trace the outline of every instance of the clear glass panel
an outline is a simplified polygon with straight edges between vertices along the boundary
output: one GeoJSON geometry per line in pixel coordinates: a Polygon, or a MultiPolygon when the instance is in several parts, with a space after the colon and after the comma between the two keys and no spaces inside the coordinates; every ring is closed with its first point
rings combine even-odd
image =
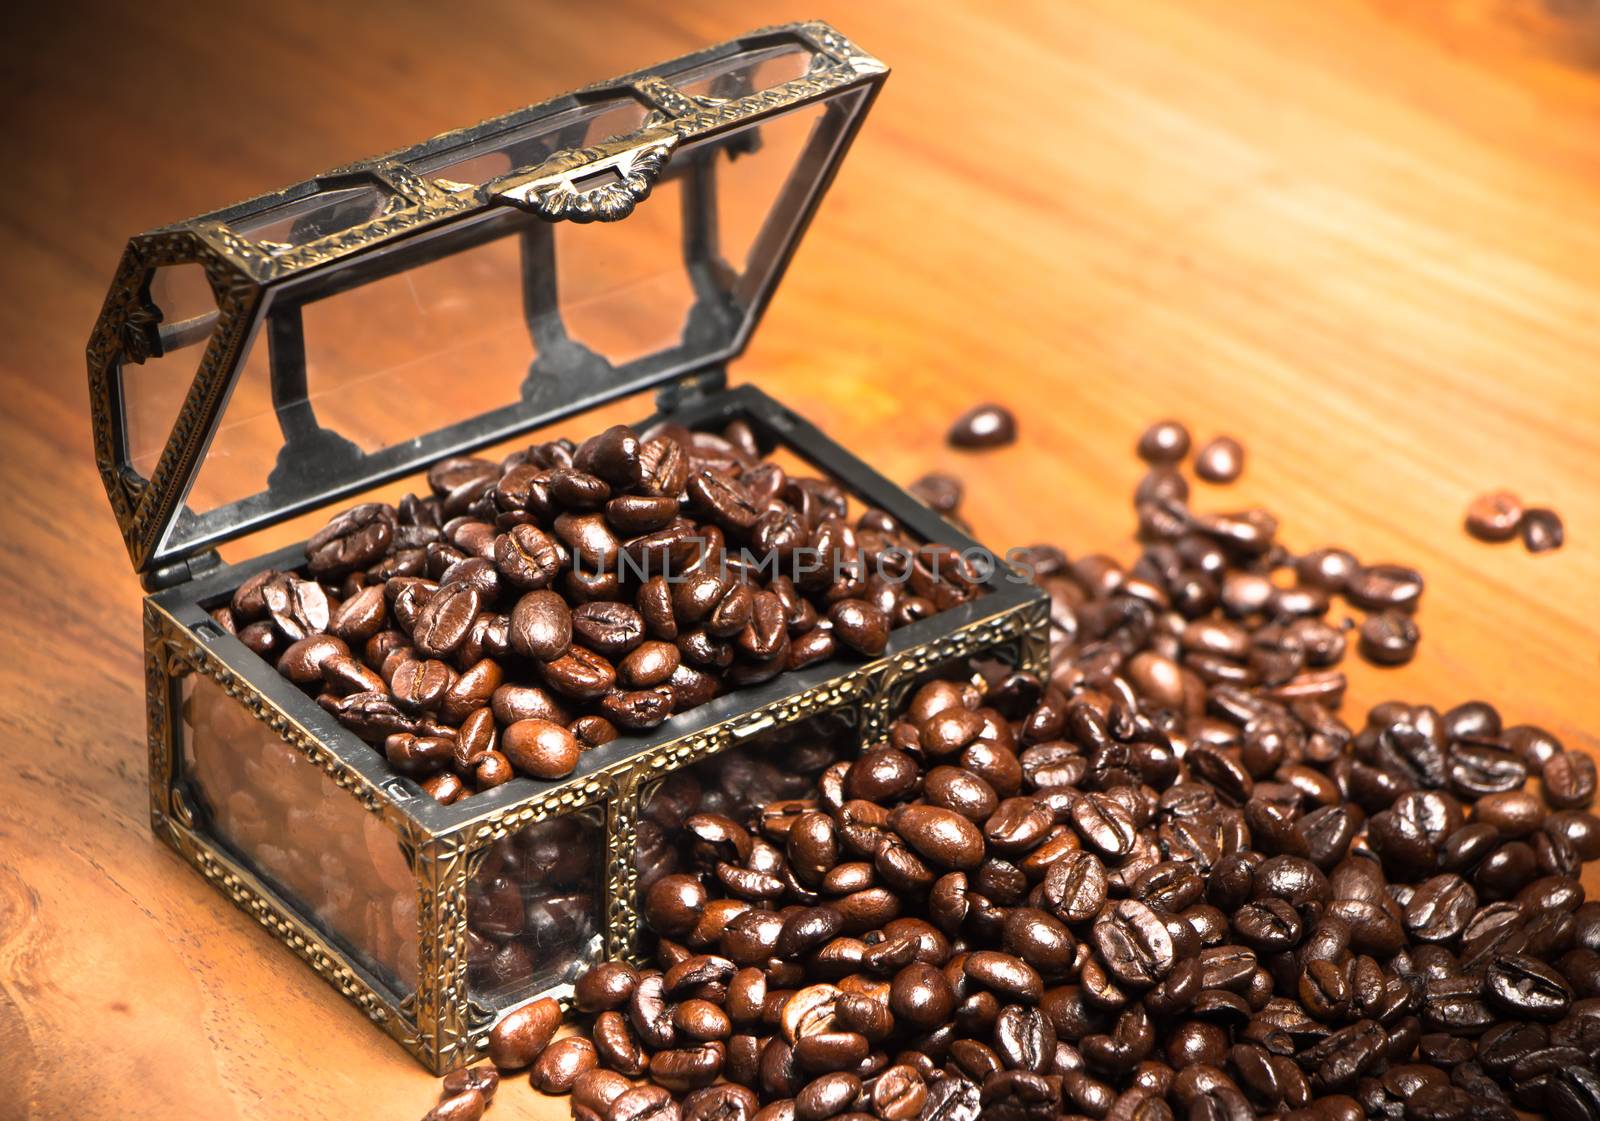
{"type": "Polygon", "coordinates": [[[209,832],[272,885],[306,920],[345,946],[361,964],[401,996],[415,992],[419,953],[418,887],[393,832],[222,689],[209,677],[194,673],[183,678],[180,728],[183,772],[209,832]]]}
{"type": "Polygon", "coordinates": [[[377,183],[321,191],[302,199],[279,204],[252,216],[229,224],[237,234],[254,241],[299,246],[362,224],[379,216],[393,195],[387,188],[377,183]]]}
{"type": "Polygon", "coordinates": [[[804,44],[797,41],[779,44],[709,62],[669,76],[669,80],[683,92],[695,96],[727,99],[740,97],[780,85],[806,75],[815,53],[804,44]]]}
{"type": "Polygon", "coordinates": [[[570,336],[618,365],[670,349],[681,342],[695,295],[687,272],[678,261],[684,234],[682,212],[684,189],[681,175],[664,178],[628,220],[615,223],[561,224],[555,228],[557,271],[563,318],[570,336]],[[660,267],[670,261],[677,267],[660,267]]]}
{"type": "MultiPolygon", "coordinates": [[[[510,233],[487,243],[304,305],[301,311],[306,392],[293,394],[292,405],[365,452],[375,452],[420,433],[471,418],[491,403],[514,400],[535,352],[522,307],[520,239],[510,233]]],[[[190,496],[190,506],[205,510],[243,499],[266,489],[284,436],[273,398],[269,342],[258,337],[190,496]]]]}
{"type": "Polygon", "coordinates": [[[758,828],[761,808],[772,801],[814,798],[817,780],[829,764],[857,752],[858,740],[853,719],[846,713],[826,712],[800,722],[762,732],[736,747],[671,775],[647,790],[643,801],[636,854],[640,894],[662,876],[693,867],[684,831],[685,822],[695,813],[720,813],[751,829],[758,828]]]}
{"type": "MultiPolygon", "coordinates": [[[[341,486],[354,489],[377,474],[415,469],[473,439],[485,443],[554,418],[596,392],[618,397],[731,352],[778,267],[865,96],[858,88],[678,150],[649,198],[620,223],[551,223],[512,208],[493,208],[274,288],[191,490],[167,550],[265,525],[275,510],[341,486]]],[[[574,121],[587,139],[634,122],[638,104],[627,100],[574,121]]],[[[475,149],[455,154],[477,161],[485,154],[475,149]]]]}
{"type": "Polygon", "coordinates": [[[412,168],[438,182],[478,186],[513,170],[535,167],[560,150],[585,146],[640,129],[648,112],[644,104],[630,94],[623,93],[594,101],[411,163],[412,168]]]}
{"type": "Polygon", "coordinates": [[[531,993],[574,979],[602,956],[604,939],[603,909],[606,844],[602,806],[533,824],[491,846],[468,886],[469,980],[473,999],[490,1008],[504,1007],[531,993]]]}
{"type": "Polygon", "coordinates": [[[827,108],[826,104],[814,104],[763,122],[748,131],[747,143],[755,146],[755,152],[741,152],[739,144],[724,147],[716,164],[720,251],[723,257],[743,277],[760,277],[761,254],[789,237],[795,216],[774,209],[783,190],[814,139],[827,108]]]}
{"type": "Polygon", "coordinates": [[[218,305],[202,265],[196,262],[159,267],[152,275],[149,288],[150,300],[158,319],[142,329],[148,337],[158,337],[162,355],[150,355],[142,364],[124,360],[121,369],[124,428],[131,467],[148,479],[170,435],[182,403],[191,388],[217,319],[218,305]]]}

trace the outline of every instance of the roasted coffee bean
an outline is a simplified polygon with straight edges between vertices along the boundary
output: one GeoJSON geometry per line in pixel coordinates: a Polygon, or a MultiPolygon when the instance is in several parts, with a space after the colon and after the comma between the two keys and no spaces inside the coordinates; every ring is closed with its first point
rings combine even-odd
{"type": "Polygon", "coordinates": [[[695,877],[683,874],[663,876],[650,885],[645,895],[643,914],[650,927],[661,935],[669,937],[681,937],[693,929],[707,901],[705,886],[695,877]]]}
{"type": "Polygon", "coordinates": [[[1109,879],[1104,864],[1091,852],[1076,850],[1066,853],[1049,867],[1044,880],[1043,899],[1053,914],[1066,923],[1081,923],[1089,920],[1099,913],[1107,898],[1109,879]]]}
{"type": "Polygon", "coordinates": [[[1558,513],[1551,509],[1540,507],[1525,510],[1520,526],[1523,542],[1528,552],[1536,554],[1559,549],[1564,543],[1564,524],[1558,513]]]}
{"type": "Polygon", "coordinates": [[[951,446],[970,449],[999,447],[1013,443],[1016,437],[1016,420],[1008,409],[996,404],[983,404],[974,407],[957,418],[948,431],[946,439],[951,446]]]}
{"type": "Polygon", "coordinates": [[[1124,900],[1103,912],[1092,928],[1093,942],[1101,960],[1114,977],[1123,983],[1138,987],[1148,987],[1162,980],[1171,970],[1175,961],[1173,942],[1164,922],[1149,906],[1132,899],[1124,900]]]}
{"type": "Polygon", "coordinates": [[[1410,612],[1415,610],[1423,590],[1423,577],[1414,569],[1392,564],[1378,564],[1359,567],[1347,580],[1343,590],[1347,598],[1357,606],[1375,612],[1392,609],[1410,612]]]}
{"type": "Polygon", "coordinates": [[[512,649],[522,656],[548,661],[561,657],[571,646],[573,627],[572,613],[564,599],[555,592],[547,590],[529,591],[519,599],[510,616],[509,639],[512,649]]]}
{"type": "Polygon", "coordinates": [[[1446,942],[1458,936],[1477,909],[1477,897],[1470,884],[1456,874],[1448,873],[1430,878],[1419,885],[1404,909],[1404,920],[1407,931],[1415,938],[1427,942],[1446,942]]]}
{"type": "Polygon", "coordinates": [[[1507,954],[1498,958],[1489,965],[1484,977],[1484,993],[1491,1003],[1505,1014],[1527,1019],[1554,1020],[1565,1014],[1573,999],[1572,988],[1556,969],[1532,957],[1521,954],[1507,954]]]}
{"type": "Polygon", "coordinates": [[[926,1080],[918,1068],[908,1063],[898,1063],[882,1071],[873,1083],[870,1098],[873,1113],[883,1121],[914,1121],[921,1116],[929,1096],[926,1080]]]}
{"type": "Polygon", "coordinates": [[[1413,657],[1420,638],[1420,631],[1415,621],[1408,615],[1398,610],[1383,610],[1370,615],[1362,622],[1359,633],[1361,653],[1371,662],[1381,665],[1400,665],[1409,662],[1413,657]]]}
{"type": "Polygon", "coordinates": [[[954,1008],[955,995],[943,971],[926,963],[914,961],[903,968],[893,978],[890,994],[890,1006],[897,1019],[915,1028],[931,1030],[946,1022],[954,1008]]]}
{"type": "Polygon", "coordinates": [[[889,824],[915,851],[941,868],[971,870],[982,862],[984,851],[983,834],[968,820],[955,812],[928,805],[913,805],[900,808],[890,816],[889,824]]]}
{"type": "Polygon", "coordinates": [[[505,729],[500,740],[500,749],[518,771],[530,777],[549,780],[565,777],[576,768],[581,752],[577,740],[566,728],[542,718],[516,721],[505,729]]]}
{"type": "Polygon", "coordinates": [[[624,962],[613,961],[597,964],[579,978],[574,987],[574,1001],[581,1012],[598,1012],[623,1007],[631,995],[639,979],[638,971],[624,962]]]}
{"type": "Polygon", "coordinates": [[[970,981],[996,992],[1000,997],[1032,1004],[1038,1002],[1042,995],[1043,985],[1039,973],[1020,958],[1010,954],[993,951],[982,950],[967,954],[963,964],[964,976],[970,981]]]}
{"type": "Polygon", "coordinates": [[[1516,536],[1524,517],[1524,509],[1520,499],[1511,491],[1501,490],[1482,494],[1473,500],[1467,509],[1465,522],[1468,532],[1482,540],[1492,542],[1506,541],[1516,536]]]}
{"type": "Polygon", "coordinates": [[[1540,770],[1540,776],[1545,801],[1553,808],[1563,810],[1586,807],[1593,802],[1596,790],[1596,766],[1592,756],[1574,751],[1560,751],[1544,762],[1540,770]]]}
{"type": "Polygon", "coordinates": [[[829,610],[829,618],[833,626],[832,632],[836,640],[851,650],[866,656],[875,656],[883,652],[888,640],[890,621],[881,609],[863,600],[855,599],[844,599],[833,604],[829,610]]]}
{"type": "Polygon", "coordinates": [[[533,1065],[531,1079],[533,1086],[541,1092],[552,1094],[568,1093],[581,1075],[595,1068],[598,1058],[594,1044],[582,1036],[568,1036],[547,1045],[533,1065]]]}
{"type": "Polygon", "coordinates": [[[566,652],[553,660],[540,663],[540,672],[545,682],[554,692],[576,701],[596,701],[609,695],[616,682],[615,668],[602,656],[581,646],[574,645],[567,648],[566,652]]]}
{"type": "Polygon", "coordinates": [[[492,1065],[483,1064],[477,1066],[459,1069],[448,1074],[443,1079],[442,1086],[445,1093],[451,1095],[464,1093],[470,1090],[479,1092],[486,1104],[493,1099],[500,1081],[499,1071],[492,1065]]]}
{"type": "Polygon", "coordinates": [[[682,1121],[682,1112],[669,1091],[659,1086],[646,1084],[634,1087],[620,1095],[611,1102],[604,1121],[682,1121]]]}
{"type": "Polygon", "coordinates": [[[453,652],[464,640],[480,610],[482,599],[478,590],[469,583],[455,583],[442,586],[428,600],[419,613],[412,628],[412,641],[419,652],[431,658],[443,658],[453,652]]]}
{"type": "Polygon", "coordinates": [[[528,1066],[546,1049],[561,1022],[561,1008],[554,999],[545,997],[514,1009],[501,1018],[489,1034],[488,1056],[500,1070],[517,1070],[528,1066]]]}
{"type": "Polygon", "coordinates": [[[1137,454],[1148,463],[1166,465],[1179,464],[1188,454],[1192,440],[1188,430],[1181,422],[1174,420],[1163,420],[1150,425],[1140,436],[1137,446],[1137,454]]]}
{"type": "Polygon", "coordinates": [[[483,1094],[478,1089],[467,1089],[449,1095],[425,1115],[423,1121],[478,1121],[483,1115],[487,1103],[483,1094]]]}
{"type": "Polygon", "coordinates": [[[636,1077],[644,1073],[648,1065],[648,1058],[632,1028],[628,1016],[618,1010],[606,1010],[597,1016],[590,1030],[600,1061],[609,1068],[625,1076],[636,1077]]]}
{"type": "Polygon", "coordinates": [[[1205,481],[1222,484],[1231,483],[1239,477],[1243,470],[1244,450],[1239,441],[1227,436],[1220,436],[1209,441],[1197,451],[1194,466],[1196,475],[1205,481]]]}
{"type": "MultiPolygon", "coordinates": [[[[278,671],[297,684],[308,687],[322,685],[326,680],[324,666],[333,659],[348,659],[350,651],[344,640],[331,635],[317,634],[299,640],[288,647],[278,661],[278,671]]],[[[371,691],[366,689],[337,690],[344,693],[371,691]]],[[[359,673],[358,668],[351,666],[351,673],[359,673]]],[[[382,687],[381,678],[377,686],[382,687]]],[[[364,675],[359,680],[367,680],[364,675]]]]}

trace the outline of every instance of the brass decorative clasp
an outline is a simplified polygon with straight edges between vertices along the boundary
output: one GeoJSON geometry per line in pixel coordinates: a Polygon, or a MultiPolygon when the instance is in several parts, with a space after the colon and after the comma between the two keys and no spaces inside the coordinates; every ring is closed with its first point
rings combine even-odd
{"type": "Polygon", "coordinates": [[[533,212],[550,221],[569,220],[574,222],[617,221],[627,217],[652,189],[678,142],[678,134],[667,129],[651,129],[594,146],[560,152],[536,167],[513,172],[488,186],[489,198],[533,212]]]}

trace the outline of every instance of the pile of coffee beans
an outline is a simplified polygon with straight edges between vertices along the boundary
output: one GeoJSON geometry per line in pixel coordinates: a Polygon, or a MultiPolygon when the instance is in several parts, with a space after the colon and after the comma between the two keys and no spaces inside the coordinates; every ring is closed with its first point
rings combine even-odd
{"type": "Polygon", "coordinates": [[[736,420],[719,435],[665,424],[641,435],[618,425],[580,444],[562,440],[539,444],[502,461],[450,458],[428,472],[429,496],[357,506],[340,514],[308,541],[303,571],[263,571],[246,581],[213,617],[335,716],[443,803],[499,785],[518,774],[551,781],[571,774],[584,750],[661,723],[726,691],[842,655],[868,659],[883,652],[891,630],[970,599],[982,581],[953,548],[916,541],[888,514],[871,508],[852,519],[849,496],[832,480],[792,476],[763,453],[747,424],[736,420]]]}
{"type": "Polygon", "coordinates": [[[1504,542],[1520,535],[1528,552],[1537,554],[1560,548],[1564,542],[1564,524],[1557,511],[1542,507],[1526,507],[1516,494],[1506,489],[1483,493],[1469,504],[1464,523],[1469,533],[1481,540],[1489,542],[1504,542]]]}
{"type": "MultiPolygon", "coordinates": [[[[1420,578],[1327,549],[1297,556],[1280,547],[1270,515],[1189,515],[1177,531],[1152,535],[1135,564],[1038,546],[1026,558],[1053,601],[1054,663],[1047,679],[1010,671],[933,680],[919,687],[883,740],[825,768],[809,795],[742,812],[702,812],[688,824],[680,869],[656,878],[643,897],[644,918],[659,939],[651,967],[607,961],[575,983],[576,1033],[557,1040],[558,1008],[546,999],[510,1013],[491,1033],[489,1058],[502,1073],[530,1068],[536,1089],[571,1093],[572,1116],[588,1121],[718,1121],[1139,1119],[1495,1121],[1524,1108],[1561,1119],[1600,1119],[1600,903],[1585,902],[1581,865],[1600,856],[1594,761],[1536,726],[1508,724],[1490,703],[1377,705],[1354,727],[1342,719],[1344,632],[1321,621],[1330,590],[1403,613],[1421,590],[1420,578]]],[[[432,1118],[472,1121],[482,1110],[487,1072],[458,1074],[432,1118]]]]}

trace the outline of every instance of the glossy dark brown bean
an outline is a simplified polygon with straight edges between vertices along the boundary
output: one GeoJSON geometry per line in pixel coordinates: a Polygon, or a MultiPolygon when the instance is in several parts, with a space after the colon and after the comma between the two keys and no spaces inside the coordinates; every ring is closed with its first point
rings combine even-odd
{"type": "Polygon", "coordinates": [[[531,777],[548,780],[565,777],[576,768],[581,752],[577,740],[568,729],[547,720],[529,719],[515,722],[506,728],[500,738],[500,749],[518,771],[531,777]]]}
{"type": "Polygon", "coordinates": [[[1157,983],[1171,971],[1175,961],[1175,952],[1171,936],[1162,920],[1150,907],[1136,900],[1124,900],[1102,913],[1092,928],[1093,942],[1103,964],[1119,981],[1136,986],[1148,986],[1157,983]]]}
{"type": "Polygon", "coordinates": [[[626,1003],[638,981],[638,970],[624,962],[610,961],[597,964],[580,977],[574,987],[574,1001],[581,1012],[598,1012],[621,1007],[626,1003]]]}
{"type": "Polygon", "coordinates": [[[1390,609],[1413,611],[1420,600],[1424,584],[1421,574],[1414,569],[1394,564],[1363,565],[1350,575],[1343,590],[1347,598],[1357,606],[1375,612],[1390,609]]]}
{"type": "Polygon", "coordinates": [[[1547,508],[1536,507],[1525,510],[1520,527],[1523,542],[1528,552],[1537,554],[1560,549],[1564,543],[1564,524],[1558,512],[1547,508]]]}
{"type": "Polygon", "coordinates": [[[547,1045],[534,1063],[531,1073],[531,1081],[534,1087],[544,1093],[560,1094],[569,1093],[577,1079],[597,1066],[598,1058],[594,1043],[581,1036],[566,1036],[547,1045]]]}
{"type": "Polygon", "coordinates": [[[501,1070],[516,1070],[528,1066],[546,1049],[561,1022],[561,1008],[554,999],[545,997],[516,1008],[502,1017],[489,1034],[488,1056],[501,1070]]]}
{"type": "Polygon", "coordinates": [[[873,1113],[883,1121],[915,1121],[920,1117],[928,1099],[926,1079],[916,1067],[908,1063],[898,1063],[882,1071],[874,1082],[870,1098],[873,1113]]]}
{"type": "Polygon", "coordinates": [[[1136,449],[1140,458],[1151,464],[1171,465],[1179,463],[1187,456],[1191,446],[1191,436],[1186,426],[1175,420],[1163,420],[1151,424],[1140,436],[1136,449]]]}
{"type": "Polygon", "coordinates": [[[1016,437],[1016,420],[1009,410],[997,404],[983,404],[974,407],[961,415],[952,424],[946,435],[946,440],[951,446],[970,449],[999,447],[1012,443],[1016,437]]]}
{"type": "Polygon", "coordinates": [[[648,1056],[640,1044],[627,1016],[622,1011],[608,1010],[599,1014],[590,1028],[590,1034],[595,1045],[600,1062],[610,1069],[628,1077],[636,1077],[644,1073],[648,1066],[648,1056]]]}
{"type": "Polygon", "coordinates": [[[546,661],[561,657],[568,649],[572,640],[572,614],[565,600],[557,592],[546,590],[529,591],[518,600],[510,616],[509,639],[511,647],[521,655],[546,661]]]}
{"type": "Polygon", "coordinates": [[[891,983],[890,1004],[897,1019],[915,1028],[930,1030],[938,1027],[948,1019],[954,1009],[955,997],[949,982],[942,970],[923,962],[912,962],[899,971],[891,983]]]}
{"type": "Polygon", "coordinates": [[[968,870],[976,868],[983,858],[985,848],[983,834],[975,825],[954,811],[927,805],[913,805],[899,808],[890,817],[890,826],[918,853],[942,868],[968,870]]]}
{"type": "Polygon", "coordinates": [[[1510,491],[1501,490],[1484,493],[1475,498],[1468,506],[1465,518],[1466,530],[1483,541],[1498,542],[1509,540],[1517,535],[1524,516],[1524,508],[1520,499],[1510,491]]]}
{"type": "Polygon", "coordinates": [[[1420,638],[1420,629],[1410,616],[1399,610],[1383,610],[1367,616],[1360,626],[1359,635],[1360,650],[1363,656],[1375,664],[1389,666],[1405,664],[1413,658],[1420,638]]]}
{"type": "Polygon", "coordinates": [[[465,1090],[452,1093],[425,1114],[423,1121],[478,1121],[483,1115],[487,1102],[483,1094],[477,1089],[470,1088],[465,1090]]]}
{"type": "Polygon", "coordinates": [[[1109,887],[1107,871],[1100,858],[1090,852],[1078,850],[1067,853],[1051,864],[1044,879],[1043,898],[1050,911],[1066,923],[1084,923],[1099,913],[1106,900],[1109,887]]]}
{"type": "Polygon", "coordinates": [[[1202,445],[1196,453],[1194,467],[1196,475],[1206,481],[1219,484],[1230,483],[1237,479],[1243,471],[1244,449],[1238,441],[1229,436],[1219,436],[1202,445]]]}

